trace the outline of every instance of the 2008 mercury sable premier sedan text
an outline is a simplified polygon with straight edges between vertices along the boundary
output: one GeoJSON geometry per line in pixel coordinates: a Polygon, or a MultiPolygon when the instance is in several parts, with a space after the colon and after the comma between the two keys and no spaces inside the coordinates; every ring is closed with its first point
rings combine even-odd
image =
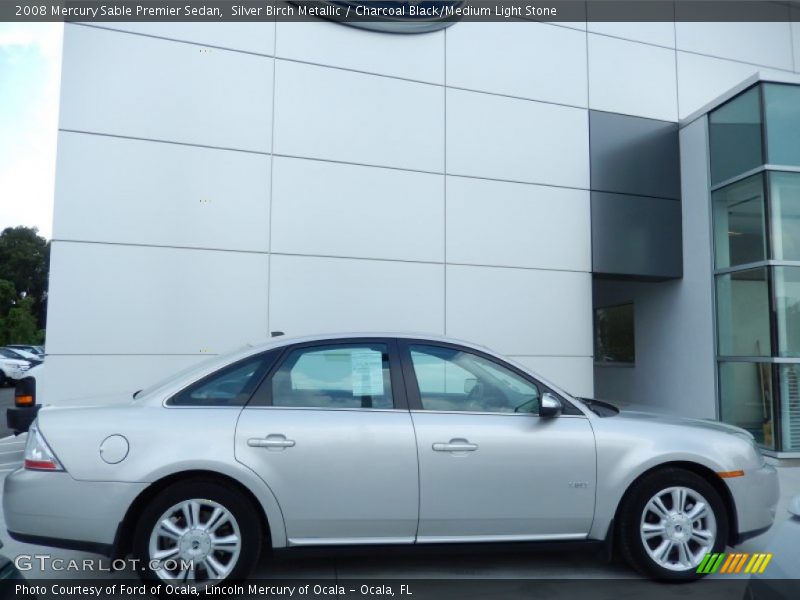
{"type": "Polygon", "coordinates": [[[24,466],[6,479],[3,501],[8,532],[16,540],[97,551],[115,557],[131,554],[149,566],[146,578],[209,582],[246,577],[265,546],[580,540],[611,541],[634,567],[653,578],[690,580],[707,552],[717,552],[771,526],[779,493],[775,469],[765,463],[749,432],[722,423],[621,412],[602,402],[577,399],[484,348],[448,339],[390,334],[349,335],[277,340],[214,359],[141,392],[121,405],[43,409],[29,433],[24,466]]]}

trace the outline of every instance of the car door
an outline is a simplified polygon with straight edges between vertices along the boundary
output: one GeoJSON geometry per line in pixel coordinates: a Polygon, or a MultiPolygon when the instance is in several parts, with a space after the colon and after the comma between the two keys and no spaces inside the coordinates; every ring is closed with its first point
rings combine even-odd
{"type": "Polygon", "coordinates": [[[594,435],[587,417],[567,402],[560,417],[538,417],[539,400],[547,388],[516,368],[485,354],[455,345],[409,340],[400,343],[410,408],[418,445],[420,476],[420,517],[417,541],[424,542],[571,539],[583,538],[590,530],[594,512],[596,465],[594,435]]]}
{"type": "Polygon", "coordinates": [[[394,340],[369,338],[317,342],[290,346],[239,417],[235,440],[236,459],[254,470],[272,490],[280,504],[290,545],[325,544],[413,543],[418,521],[418,484],[417,451],[394,340]]]}

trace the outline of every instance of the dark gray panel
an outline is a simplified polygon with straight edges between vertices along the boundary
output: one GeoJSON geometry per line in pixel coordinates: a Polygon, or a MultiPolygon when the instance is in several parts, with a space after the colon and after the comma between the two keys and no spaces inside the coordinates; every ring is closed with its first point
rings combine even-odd
{"type": "Polygon", "coordinates": [[[648,279],[678,278],[682,276],[681,203],[674,200],[598,192],[591,192],[593,272],[600,275],[621,276],[648,279]]]}
{"type": "Polygon", "coordinates": [[[680,199],[680,173],[678,128],[676,123],[590,110],[590,138],[591,190],[680,199]]]}

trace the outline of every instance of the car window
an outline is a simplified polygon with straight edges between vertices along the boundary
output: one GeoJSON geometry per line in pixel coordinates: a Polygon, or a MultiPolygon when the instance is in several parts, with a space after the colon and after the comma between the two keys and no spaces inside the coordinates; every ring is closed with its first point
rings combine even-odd
{"type": "Polygon", "coordinates": [[[270,363],[266,354],[253,358],[247,359],[226,367],[206,377],[184,389],[169,400],[168,404],[175,406],[240,406],[244,405],[256,386],[262,378],[270,363]]]}
{"type": "Polygon", "coordinates": [[[302,348],[292,351],[272,378],[271,385],[272,406],[280,407],[341,408],[371,408],[388,409],[393,408],[388,350],[385,344],[346,345],[342,344],[302,348]]]}
{"type": "Polygon", "coordinates": [[[6,358],[17,358],[16,354],[12,351],[4,348],[0,348],[0,356],[2,356],[6,358]]]}
{"type": "Polygon", "coordinates": [[[420,345],[410,345],[410,354],[419,389],[422,408],[428,410],[509,413],[538,413],[539,390],[536,385],[500,364],[469,352],[447,347],[420,345]]]}

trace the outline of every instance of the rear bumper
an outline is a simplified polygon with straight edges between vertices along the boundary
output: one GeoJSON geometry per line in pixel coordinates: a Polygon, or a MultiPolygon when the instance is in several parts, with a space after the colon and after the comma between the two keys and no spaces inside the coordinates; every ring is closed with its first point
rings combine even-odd
{"type": "Polygon", "coordinates": [[[68,473],[41,472],[19,469],[6,477],[3,494],[3,507],[6,525],[12,537],[20,541],[108,554],[113,545],[118,527],[128,508],[139,493],[147,487],[147,483],[95,482],[74,480],[68,473]]]}
{"type": "Polygon", "coordinates": [[[764,532],[771,527],[775,519],[777,505],[780,493],[778,477],[776,469],[770,465],[765,464],[758,469],[746,471],[743,477],[730,478],[725,480],[731,492],[736,507],[738,530],[737,544],[764,532]]]}

